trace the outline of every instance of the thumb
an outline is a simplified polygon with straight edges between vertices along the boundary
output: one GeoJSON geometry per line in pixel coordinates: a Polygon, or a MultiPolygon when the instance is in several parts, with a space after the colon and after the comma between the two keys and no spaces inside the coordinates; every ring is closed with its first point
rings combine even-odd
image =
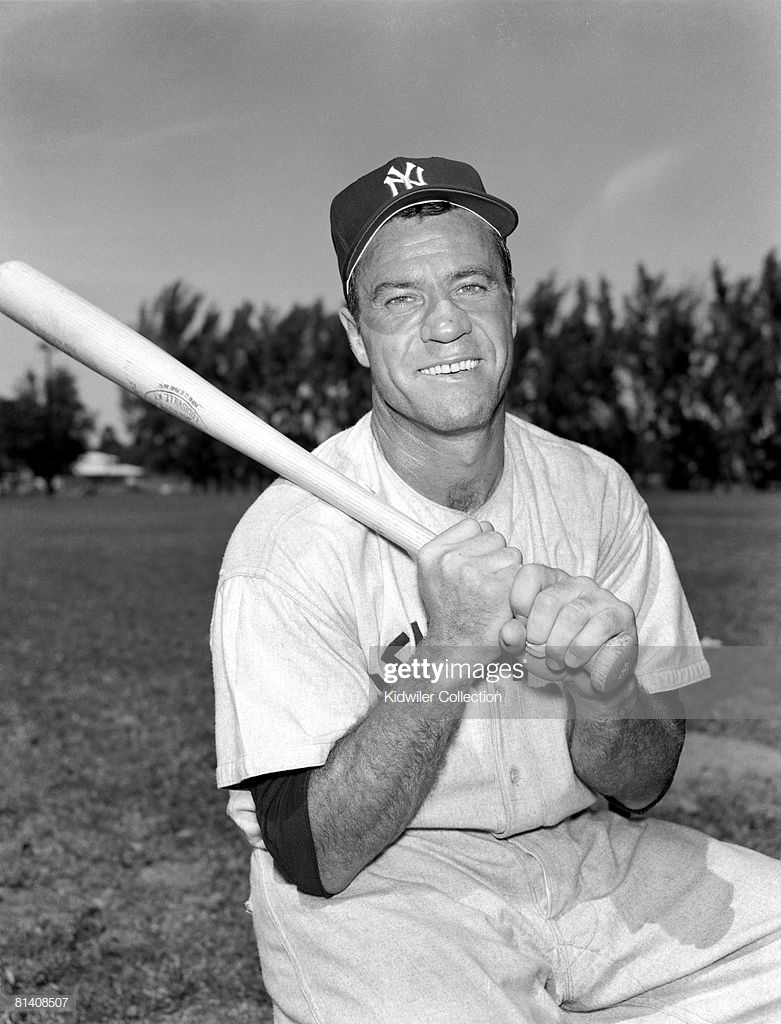
{"type": "Polygon", "coordinates": [[[500,645],[506,652],[517,655],[525,650],[526,638],[526,628],[525,623],[515,617],[504,624],[501,628],[499,638],[500,645]]]}

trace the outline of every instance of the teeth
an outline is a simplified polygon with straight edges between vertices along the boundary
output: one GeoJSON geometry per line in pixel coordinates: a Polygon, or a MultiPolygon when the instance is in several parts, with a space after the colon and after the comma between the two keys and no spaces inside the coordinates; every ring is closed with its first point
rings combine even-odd
{"type": "Polygon", "coordinates": [[[421,372],[428,375],[433,375],[450,374],[461,371],[474,369],[478,364],[479,360],[473,359],[468,359],[453,363],[445,363],[422,369],[421,372]]]}

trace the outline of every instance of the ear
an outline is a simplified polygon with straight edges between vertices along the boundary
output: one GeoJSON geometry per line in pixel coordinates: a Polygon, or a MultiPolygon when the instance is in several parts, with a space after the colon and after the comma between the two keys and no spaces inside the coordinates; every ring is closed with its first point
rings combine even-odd
{"type": "Polygon", "coordinates": [[[512,325],[513,337],[517,332],[518,328],[517,315],[516,311],[517,307],[517,295],[515,279],[512,279],[511,300],[512,305],[511,308],[512,325]]]}
{"type": "Polygon", "coordinates": [[[351,349],[357,360],[361,365],[368,368],[371,364],[362,338],[359,330],[349,310],[344,305],[339,312],[339,317],[346,332],[351,349]]]}

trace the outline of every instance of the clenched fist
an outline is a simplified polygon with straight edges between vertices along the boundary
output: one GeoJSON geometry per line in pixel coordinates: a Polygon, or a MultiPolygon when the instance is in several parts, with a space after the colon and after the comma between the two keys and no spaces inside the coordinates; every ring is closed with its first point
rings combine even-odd
{"type": "Polygon", "coordinates": [[[419,590],[428,616],[427,640],[435,645],[478,648],[476,655],[487,660],[494,658],[501,652],[499,637],[501,628],[512,616],[510,590],[522,558],[519,549],[507,546],[505,538],[488,523],[466,518],[431,540],[420,549],[417,560],[419,590]]]}
{"type": "Polygon", "coordinates": [[[588,699],[604,699],[608,690],[619,687],[631,676],[636,658],[637,640],[635,616],[632,608],[588,577],[574,577],[562,570],[530,563],[518,570],[511,588],[510,601],[514,619],[501,628],[501,642],[506,649],[516,651],[526,644],[529,672],[541,679],[563,683],[577,696],[588,699]],[[622,636],[622,648],[617,649],[616,658],[621,658],[621,668],[606,680],[591,674],[589,663],[605,643],[622,636]]]}

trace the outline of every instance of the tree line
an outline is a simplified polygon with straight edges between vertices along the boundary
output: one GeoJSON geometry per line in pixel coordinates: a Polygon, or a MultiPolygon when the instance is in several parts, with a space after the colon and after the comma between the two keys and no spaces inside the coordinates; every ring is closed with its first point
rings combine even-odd
{"type": "Polygon", "coordinates": [[[83,406],[73,375],[65,368],[47,366],[47,371],[39,377],[32,371],[28,371],[12,399],[0,399],[0,483],[13,482],[24,469],[42,479],[49,494],[54,494],[54,480],[68,470],[78,456],[85,451],[95,424],[94,416],[83,406]]]}
{"type": "MultiPolygon", "coordinates": [[[[706,285],[673,287],[640,265],[630,292],[617,301],[608,280],[561,285],[553,274],[539,282],[520,304],[514,367],[508,390],[508,409],[555,433],[592,446],[615,458],[641,486],[656,483],[675,489],[709,488],[721,484],[768,488],[781,483],[781,266],[774,250],[764,258],[758,274],[730,280],[720,263],[713,262],[706,285]]],[[[308,450],[353,422],[370,407],[369,375],[352,357],[338,315],[319,302],[294,306],[285,313],[244,302],[227,317],[179,281],[142,306],[134,328],[308,450]]],[[[123,415],[131,443],[120,454],[154,472],[184,475],[197,487],[261,486],[271,475],[255,463],[131,395],[122,394],[123,415]]],[[[16,399],[0,404],[0,462],[27,457],[9,445],[9,437],[19,437],[18,420],[28,416],[37,453],[53,443],[52,413],[31,415],[40,390],[31,376],[16,399]]],[[[83,407],[75,417],[83,444],[89,417],[83,407]]]]}

